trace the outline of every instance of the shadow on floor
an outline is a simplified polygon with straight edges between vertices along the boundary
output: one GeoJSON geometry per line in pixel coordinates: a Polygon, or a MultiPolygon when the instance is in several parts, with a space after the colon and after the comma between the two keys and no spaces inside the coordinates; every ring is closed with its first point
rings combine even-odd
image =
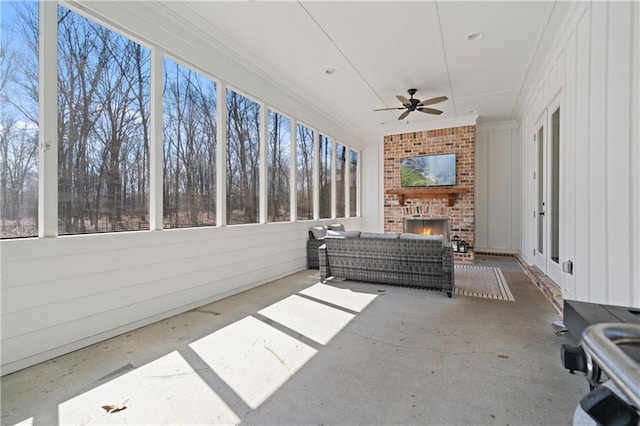
{"type": "Polygon", "coordinates": [[[514,296],[515,302],[455,296],[451,300],[443,293],[346,281],[324,284],[315,280],[315,270],[302,272],[6,376],[2,378],[2,424],[134,424],[521,424],[570,424],[578,400],[587,392],[585,380],[568,374],[561,366],[558,349],[569,337],[554,334],[550,324],[560,316],[512,258],[480,259],[477,264],[500,267],[514,296]]]}

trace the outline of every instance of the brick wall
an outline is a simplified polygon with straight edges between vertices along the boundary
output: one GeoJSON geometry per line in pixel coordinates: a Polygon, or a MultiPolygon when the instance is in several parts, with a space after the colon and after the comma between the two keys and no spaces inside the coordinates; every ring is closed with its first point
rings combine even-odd
{"type": "MultiPolygon", "coordinates": [[[[403,217],[430,218],[449,218],[451,235],[457,235],[473,247],[474,241],[474,188],[475,126],[463,126],[459,127],[384,136],[384,232],[403,232],[403,217]],[[468,188],[468,193],[454,195],[454,205],[449,207],[446,199],[405,199],[405,206],[400,206],[396,195],[386,194],[387,189],[401,189],[400,170],[400,159],[406,157],[448,153],[456,153],[456,188],[468,188]]],[[[475,254],[471,251],[465,254],[456,253],[455,261],[463,263],[473,262],[475,254]]]]}

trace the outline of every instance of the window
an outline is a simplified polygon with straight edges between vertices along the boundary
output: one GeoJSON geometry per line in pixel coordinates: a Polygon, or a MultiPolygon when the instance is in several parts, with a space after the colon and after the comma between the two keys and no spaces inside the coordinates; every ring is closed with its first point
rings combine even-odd
{"type": "Polygon", "coordinates": [[[297,127],[297,157],[296,162],[297,184],[297,220],[309,220],[313,219],[313,164],[314,142],[314,132],[308,128],[299,124],[297,127]]]}
{"type": "Polygon", "coordinates": [[[163,188],[163,228],[177,228],[216,225],[216,103],[217,95],[215,83],[188,68],[165,58],[163,70],[163,151],[164,155],[163,188]]]}
{"type": "Polygon", "coordinates": [[[291,216],[290,211],[290,159],[291,155],[290,146],[291,142],[290,131],[290,120],[273,111],[269,111],[268,118],[268,168],[267,173],[268,197],[267,201],[268,221],[273,222],[289,221],[291,216]]]}
{"type": "Polygon", "coordinates": [[[227,90],[227,224],[238,224],[257,223],[259,218],[259,135],[260,121],[259,117],[260,109],[259,104],[231,90],[227,90]]]}
{"type": "Polygon", "coordinates": [[[345,204],[345,200],[346,182],[345,178],[346,174],[346,158],[347,148],[343,145],[337,142],[336,147],[336,217],[341,218],[346,217],[345,204]]]}
{"type": "Polygon", "coordinates": [[[332,183],[331,172],[332,148],[332,141],[326,136],[320,134],[318,147],[319,159],[319,219],[331,218],[331,187],[332,183]]]}
{"type": "MultiPolygon", "coordinates": [[[[224,93],[227,108],[224,123],[218,123],[216,111],[218,96],[216,83],[187,66],[165,57],[162,66],[162,93],[163,159],[157,166],[163,168],[162,197],[163,228],[178,228],[215,225],[222,218],[216,217],[218,196],[226,196],[225,224],[257,223],[260,219],[260,193],[264,190],[267,222],[276,222],[348,216],[356,206],[347,195],[356,178],[347,164],[348,148],[302,125],[291,126],[291,120],[273,111],[260,111],[260,104],[232,90],[224,93]],[[217,194],[218,162],[225,162],[225,194],[217,194]],[[218,124],[226,127],[226,141],[217,141],[218,124]],[[225,157],[218,158],[217,143],[226,143],[225,157]],[[297,212],[291,212],[292,195],[296,197],[297,212]],[[293,153],[292,131],[296,132],[296,145],[293,153]],[[260,176],[265,177],[266,188],[260,188],[260,176]],[[266,117],[267,135],[262,133],[266,117]]],[[[57,106],[57,173],[57,226],[59,235],[85,234],[149,229],[151,117],[151,51],[142,45],[60,5],[55,5],[58,38],[57,69],[48,71],[57,87],[57,99],[45,100],[45,108],[57,106]]],[[[1,2],[0,80],[0,238],[36,237],[38,229],[38,134],[47,129],[39,129],[39,68],[39,5],[38,1],[1,2]]]]}
{"type": "Polygon", "coordinates": [[[148,206],[149,86],[150,71],[149,50],[77,14],[59,6],[58,11],[58,49],[59,183],[59,234],[69,234],[149,229],[148,206]]]}
{"type": "Polygon", "coordinates": [[[355,150],[350,150],[350,159],[349,163],[350,171],[349,178],[350,176],[349,189],[349,217],[357,217],[357,202],[358,198],[357,196],[358,168],[358,154],[355,150]]]}
{"type": "Polygon", "coordinates": [[[0,31],[1,35],[0,56],[0,238],[32,237],[38,234],[38,107],[38,4],[35,0],[22,2],[0,2],[0,31]]]}

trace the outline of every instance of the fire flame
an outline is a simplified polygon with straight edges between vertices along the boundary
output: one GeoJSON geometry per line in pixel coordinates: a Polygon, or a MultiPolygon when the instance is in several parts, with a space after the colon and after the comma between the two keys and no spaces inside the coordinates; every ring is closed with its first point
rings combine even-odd
{"type": "Polygon", "coordinates": [[[428,228],[423,228],[420,234],[423,235],[431,235],[431,228],[426,227],[428,228]]]}

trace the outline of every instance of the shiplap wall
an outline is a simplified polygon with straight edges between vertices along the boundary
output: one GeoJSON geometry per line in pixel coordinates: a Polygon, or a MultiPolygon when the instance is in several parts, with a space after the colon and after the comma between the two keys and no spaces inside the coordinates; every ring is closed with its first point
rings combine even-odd
{"type": "MultiPolygon", "coordinates": [[[[317,222],[299,222],[232,226],[220,228],[200,228],[71,236],[56,238],[7,240],[0,242],[2,277],[2,375],[176,314],[306,268],[306,242],[308,229],[317,222]]],[[[360,229],[360,218],[335,220],[345,224],[347,229],[360,229]]]]}
{"type": "Polygon", "coordinates": [[[475,174],[475,251],[506,253],[514,253],[520,250],[521,222],[520,149],[520,131],[518,122],[478,124],[476,135],[475,174]]]}
{"type": "Polygon", "coordinates": [[[383,157],[384,159],[382,137],[379,141],[372,141],[367,145],[363,151],[363,171],[362,178],[364,183],[363,188],[363,198],[362,202],[363,208],[362,230],[368,232],[383,232],[384,228],[384,208],[383,157]]]}
{"type": "Polygon", "coordinates": [[[563,273],[560,285],[566,298],[599,303],[640,307],[640,229],[639,222],[640,164],[638,124],[640,120],[639,34],[640,18],[639,4],[635,2],[595,2],[591,3],[576,3],[566,19],[564,28],[551,51],[547,65],[535,84],[530,97],[526,100],[522,122],[523,158],[523,186],[526,196],[523,202],[523,235],[522,254],[530,262],[536,238],[535,221],[530,214],[535,208],[535,184],[531,178],[536,165],[535,144],[531,143],[535,121],[557,95],[561,99],[560,244],[560,262],[570,260],[574,263],[574,274],[563,273]]]}

